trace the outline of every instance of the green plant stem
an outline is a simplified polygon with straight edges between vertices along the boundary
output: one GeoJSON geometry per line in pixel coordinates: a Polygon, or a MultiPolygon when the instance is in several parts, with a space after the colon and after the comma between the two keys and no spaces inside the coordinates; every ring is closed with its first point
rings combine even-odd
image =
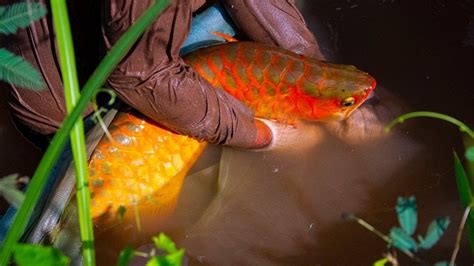
{"type": "Polygon", "coordinates": [[[111,97],[108,103],[109,106],[113,104],[115,101],[116,96],[114,92],[110,89],[107,89],[103,88],[98,91],[97,90],[92,100],[94,112],[93,117],[95,123],[99,125],[102,129],[104,131],[105,135],[111,143],[114,143],[114,140],[109,131],[102,118],[102,113],[106,113],[108,111],[106,108],[102,107],[99,108],[99,106],[97,103],[97,96],[100,92],[104,92],[108,94],[111,97]]]}
{"type": "Polygon", "coordinates": [[[25,200],[18,211],[14,221],[4,240],[2,248],[0,250],[0,266],[7,265],[10,259],[12,252],[14,246],[22,234],[34,208],[40,196],[50,172],[59,157],[60,153],[64,148],[70,132],[76,121],[81,115],[92,98],[95,92],[105,81],[108,76],[118,64],[135,42],[145,30],[167,6],[170,0],[164,0],[157,2],[151,6],[130,28],[117,42],[101,62],[87,82],[82,90],[82,94],[73,110],[66,118],[61,126],[53,138],[38,166],[32,178],[25,195],[25,200]]]}
{"type": "MultiPolygon", "coordinates": [[[[368,223],[364,220],[351,213],[349,214],[344,215],[344,219],[354,221],[360,225],[376,235],[390,245],[392,245],[392,241],[391,238],[377,230],[377,229],[368,223]]],[[[410,258],[416,262],[420,263],[422,260],[416,256],[411,252],[407,250],[398,249],[401,251],[410,258]]]]}
{"type": "Polygon", "coordinates": [[[461,242],[462,234],[464,230],[464,227],[466,223],[472,207],[473,203],[471,203],[465,210],[461,221],[458,228],[455,244],[455,246],[451,256],[449,266],[453,266],[455,265],[455,261],[460,248],[461,242]]]}
{"type": "MultiPolygon", "coordinates": [[[[78,214],[83,260],[84,265],[89,266],[95,265],[94,238],[92,218],[90,208],[90,191],[88,185],[88,169],[83,122],[82,119],[78,119],[70,133],[71,145],[74,160],[76,184],[76,191],[78,214]]],[[[65,0],[51,0],[51,6],[53,19],[58,47],[62,77],[64,86],[67,111],[70,113],[77,102],[80,95],[72,37],[66,2],[65,0]]]]}
{"type": "Polygon", "coordinates": [[[424,111],[419,111],[417,112],[413,112],[404,114],[399,116],[390,122],[385,128],[385,132],[389,132],[393,126],[394,126],[399,123],[403,123],[405,120],[418,117],[428,117],[440,119],[451,123],[459,127],[459,130],[467,134],[472,138],[474,139],[474,133],[470,128],[460,121],[450,116],[443,114],[434,112],[424,111]]]}

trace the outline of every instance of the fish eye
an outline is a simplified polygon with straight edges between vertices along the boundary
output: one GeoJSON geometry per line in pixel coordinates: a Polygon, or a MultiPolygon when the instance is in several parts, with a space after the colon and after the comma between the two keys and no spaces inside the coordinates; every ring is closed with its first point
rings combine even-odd
{"type": "Polygon", "coordinates": [[[354,105],[355,103],[355,98],[353,97],[347,97],[349,98],[345,98],[341,103],[342,106],[345,107],[349,107],[354,105]]]}

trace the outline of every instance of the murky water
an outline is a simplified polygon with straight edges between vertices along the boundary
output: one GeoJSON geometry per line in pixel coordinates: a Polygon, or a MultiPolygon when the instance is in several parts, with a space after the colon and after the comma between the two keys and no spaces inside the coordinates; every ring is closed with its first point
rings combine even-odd
{"type": "MultiPolygon", "coordinates": [[[[473,19],[472,1],[449,1],[445,0],[407,1],[388,0],[370,1],[324,1],[299,1],[309,25],[322,40],[323,51],[332,61],[353,64],[373,74],[385,90],[378,88],[377,97],[368,103],[344,125],[299,124],[295,128],[285,129],[290,137],[276,150],[251,152],[213,147],[187,179],[177,211],[165,231],[187,250],[190,264],[239,265],[370,265],[386,251],[386,244],[371,233],[353,223],[340,219],[343,212],[353,212],[384,232],[397,224],[394,207],[397,196],[416,195],[418,203],[419,215],[419,234],[424,233],[432,218],[448,215],[453,220],[444,238],[430,251],[419,255],[430,262],[448,259],[452,252],[455,234],[462,212],[457,195],[452,164],[452,149],[462,152],[460,135],[454,127],[443,122],[423,119],[407,122],[388,135],[380,134],[381,127],[397,114],[410,110],[428,110],[442,112],[455,116],[472,125],[474,121],[473,109],[472,74],[474,67],[474,47],[469,45],[468,25],[473,19]]],[[[2,172],[19,171],[29,175],[33,169],[23,162],[24,155],[29,153],[33,166],[39,154],[21,143],[7,148],[22,154],[9,155],[10,160],[20,157],[19,161],[2,161],[2,172]]],[[[472,260],[465,238],[459,257],[460,266],[472,260]]],[[[8,133],[8,140],[21,141],[12,133],[8,133]]],[[[401,261],[412,265],[399,253],[401,261]]]]}
{"type": "MultiPolygon", "coordinates": [[[[405,128],[384,136],[367,135],[364,144],[353,144],[336,137],[327,128],[314,124],[310,125],[299,125],[295,130],[294,138],[288,139],[287,145],[276,151],[252,152],[224,149],[219,167],[219,179],[215,183],[209,182],[209,175],[197,176],[203,180],[189,179],[181,200],[181,220],[187,220],[184,225],[178,220],[176,224],[178,231],[168,230],[190,254],[192,264],[240,264],[277,265],[281,264],[368,265],[382,255],[386,246],[380,239],[356,225],[341,219],[341,213],[352,212],[365,219],[381,230],[386,232],[397,223],[394,208],[395,199],[401,195],[416,195],[419,205],[421,234],[435,216],[450,215],[456,225],[462,212],[457,199],[449,152],[445,156],[410,135],[412,128],[405,128]],[[199,198],[203,198],[210,203],[200,214],[191,213],[186,218],[186,210],[191,210],[199,198]],[[214,198],[208,197],[215,191],[214,198]]],[[[444,239],[429,256],[429,260],[446,259],[450,254],[456,229],[453,225],[444,239]]],[[[464,250],[465,259],[469,252],[464,250]]]]}

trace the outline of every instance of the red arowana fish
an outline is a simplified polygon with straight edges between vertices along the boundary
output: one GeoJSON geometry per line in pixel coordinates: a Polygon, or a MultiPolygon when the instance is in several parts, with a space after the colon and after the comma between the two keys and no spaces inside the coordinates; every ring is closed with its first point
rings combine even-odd
{"type": "MultiPolygon", "coordinates": [[[[238,42],[215,46],[199,50],[186,57],[185,61],[216,88],[222,88],[253,109],[257,117],[286,121],[294,119],[302,119],[312,121],[340,120],[346,117],[365,101],[375,87],[375,80],[369,75],[352,66],[336,65],[292,53],[283,49],[255,43],[238,42]]],[[[92,193],[92,213],[96,227],[96,233],[120,223],[122,228],[128,227],[128,237],[136,236],[138,230],[130,230],[130,227],[140,227],[137,217],[142,221],[150,221],[152,216],[153,224],[142,223],[142,232],[156,233],[157,225],[169,215],[174,208],[186,173],[199,156],[205,144],[185,136],[178,135],[165,130],[143,118],[127,113],[121,113],[115,118],[109,129],[114,141],[103,138],[92,156],[89,167],[90,173],[90,186],[92,193]]],[[[122,235],[126,232],[119,230],[122,235]]]]}
{"type": "Polygon", "coordinates": [[[346,117],[361,104],[362,104],[375,87],[375,80],[368,74],[348,65],[337,65],[295,54],[280,48],[254,43],[237,42],[224,45],[215,46],[200,50],[186,57],[185,61],[193,67],[203,77],[217,88],[222,88],[253,109],[256,116],[271,119],[302,119],[312,121],[340,120],[346,117]]]}

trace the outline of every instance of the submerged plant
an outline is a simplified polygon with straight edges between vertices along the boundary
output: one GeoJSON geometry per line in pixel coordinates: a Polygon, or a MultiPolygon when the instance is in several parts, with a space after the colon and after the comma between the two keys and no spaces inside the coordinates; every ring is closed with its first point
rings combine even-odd
{"type": "MultiPolygon", "coordinates": [[[[398,198],[396,207],[396,211],[399,223],[399,226],[392,227],[388,235],[382,233],[365,221],[353,214],[344,214],[342,218],[354,221],[375,234],[389,244],[389,246],[396,248],[418,263],[424,263],[421,259],[414,254],[420,250],[429,250],[440,240],[447,228],[450,222],[449,217],[445,217],[434,219],[429,226],[424,236],[420,235],[416,238],[413,237],[416,230],[418,218],[416,200],[414,196],[411,196],[406,198],[402,197],[398,198]]],[[[374,265],[379,266],[390,262],[393,265],[399,265],[395,254],[389,251],[384,258],[375,262],[374,265]]],[[[434,265],[439,265],[446,262],[439,262],[434,265]]]]}
{"type": "Polygon", "coordinates": [[[153,237],[152,239],[155,247],[148,253],[136,251],[129,247],[127,247],[121,251],[118,261],[117,266],[125,266],[129,264],[133,257],[138,256],[143,257],[148,259],[146,266],[178,266],[182,265],[182,259],[184,255],[184,249],[178,249],[173,241],[167,236],[163,233],[160,233],[157,237],[153,237]],[[164,252],[167,254],[157,255],[158,251],[164,252]]]}
{"type": "MultiPolygon", "coordinates": [[[[38,90],[44,88],[44,82],[41,75],[33,66],[20,56],[18,56],[3,48],[0,48],[0,79],[19,87],[38,90]]],[[[46,9],[41,3],[32,3],[21,2],[6,6],[0,6],[0,34],[14,34],[18,29],[28,27],[32,21],[37,21],[46,14],[46,9]]]]}

